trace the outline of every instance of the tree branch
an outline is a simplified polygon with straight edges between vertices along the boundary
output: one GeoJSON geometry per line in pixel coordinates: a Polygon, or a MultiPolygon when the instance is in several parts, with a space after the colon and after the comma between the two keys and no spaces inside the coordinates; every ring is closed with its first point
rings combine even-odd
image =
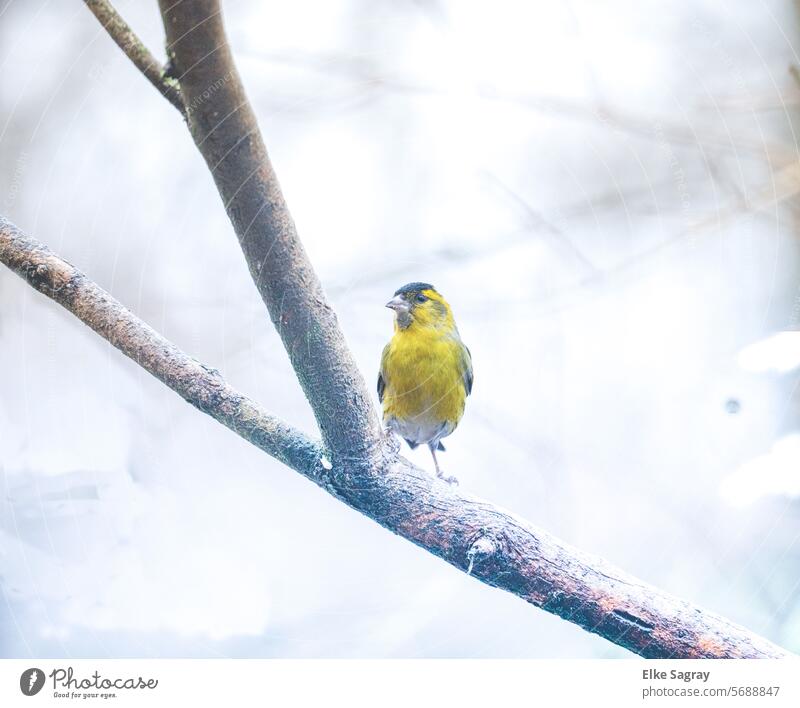
{"type": "Polygon", "coordinates": [[[213,176],[235,230],[255,284],[282,339],[305,394],[311,404],[324,440],[333,457],[369,458],[379,446],[380,430],[372,401],[320,283],[300,241],[232,57],[223,26],[218,0],[160,0],[170,59],[178,76],[186,104],[190,131],[213,176]]]}
{"type": "Polygon", "coordinates": [[[297,471],[355,509],[477,579],[504,590],[647,658],[777,658],[794,656],[748,630],[643,583],[599,559],[575,549],[512,514],[485,501],[463,493],[417,469],[385,445],[365,463],[364,458],[341,458],[332,465],[324,459],[321,446],[264,411],[261,407],[229,386],[216,371],[196,362],[141,321],[78,270],[0,216],[0,261],[45,295],[62,305],[105,339],[200,410],[215,418],[245,439],[297,471]]]}
{"type": "Polygon", "coordinates": [[[95,16],[113,40],[140,71],[161,94],[185,117],[186,112],[178,82],[167,75],[165,69],[144,45],[111,4],[106,0],[84,0],[87,7],[95,16]]]}
{"type": "Polygon", "coordinates": [[[193,405],[282,462],[309,475],[316,474],[322,452],[320,446],[278,419],[228,385],[216,370],[194,360],[139,319],[81,272],[37,241],[27,237],[0,214],[0,261],[38,290],[64,307],[118,349],[193,405]]]}

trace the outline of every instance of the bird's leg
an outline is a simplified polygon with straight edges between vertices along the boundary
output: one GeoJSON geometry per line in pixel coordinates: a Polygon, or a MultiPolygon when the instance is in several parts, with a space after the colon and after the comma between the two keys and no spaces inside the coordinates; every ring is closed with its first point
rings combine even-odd
{"type": "Polygon", "coordinates": [[[439,466],[436,454],[434,447],[430,447],[430,449],[435,466],[436,473],[437,477],[442,478],[443,474],[439,466]]]}
{"type": "Polygon", "coordinates": [[[440,467],[438,461],[436,454],[436,445],[428,445],[431,452],[435,466],[436,476],[444,481],[449,484],[458,484],[458,480],[453,476],[449,476],[445,477],[443,472],[440,467]]]}

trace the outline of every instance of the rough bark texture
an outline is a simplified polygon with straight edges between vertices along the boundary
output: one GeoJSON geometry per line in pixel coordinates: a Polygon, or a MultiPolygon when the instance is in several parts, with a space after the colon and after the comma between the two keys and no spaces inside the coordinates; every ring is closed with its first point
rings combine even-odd
{"type": "Polygon", "coordinates": [[[216,371],[195,361],[150,328],[79,271],[0,217],[0,261],[69,311],[200,410],[207,413],[261,449],[285,463],[361,513],[485,583],[498,587],[647,658],[780,658],[794,655],[741,627],[635,579],[601,560],[575,549],[516,516],[485,501],[463,493],[408,463],[388,444],[378,446],[378,452],[369,458],[340,458],[331,465],[324,457],[322,446],[265,412],[261,407],[229,386],[216,371]]]}
{"type": "Polygon", "coordinates": [[[212,174],[242,248],[252,276],[279,333],[318,422],[325,444],[335,457],[370,457],[379,442],[380,432],[375,411],[363,379],[344,340],[335,315],[299,239],[237,71],[225,35],[219,3],[213,0],[161,0],[160,4],[167,37],[168,54],[183,94],[190,131],[212,174]]]}
{"type": "Polygon", "coordinates": [[[175,80],[167,76],[164,68],[143,44],[137,36],[107,0],[84,0],[85,4],[98,20],[113,40],[140,71],[150,82],[180,113],[185,114],[185,110],[179,86],[175,80]]]}

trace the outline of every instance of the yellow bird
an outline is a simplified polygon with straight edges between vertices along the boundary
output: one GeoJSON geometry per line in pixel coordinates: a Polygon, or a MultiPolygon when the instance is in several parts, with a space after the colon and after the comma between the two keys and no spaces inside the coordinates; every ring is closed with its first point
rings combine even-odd
{"type": "Polygon", "coordinates": [[[444,478],[435,451],[445,449],[440,440],[453,432],[463,416],[466,398],[472,392],[473,372],[470,350],[462,343],[449,303],[428,283],[414,282],[399,288],[386,306],[394,311],[394,335],[383,350],[377,385],[378,395],[383,408],[383,419],[386,429],[401,436],[412,449],[421,444],[427,444],[433,457],[437,476],[451,483],[458,482],[454,477],[444,478]]]}

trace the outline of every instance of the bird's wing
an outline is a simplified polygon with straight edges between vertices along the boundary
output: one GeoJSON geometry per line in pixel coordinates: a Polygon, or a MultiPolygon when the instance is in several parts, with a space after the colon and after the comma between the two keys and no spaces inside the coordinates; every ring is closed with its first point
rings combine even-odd
{"type": "Polygon", "coordinates": [[[473,373],[472,360],[469,348],[465,345],[462,346],[462,374],[465,388],[467,395],[470,395],[472,391],[474,377],[473,373]]]}
{"type": "Polygon", "coordinates": [[[386,384],[384,374],[384,370],[389,344],[387,344],[382,352],[381,361],[377,382],[377,389],[379,400],[382,404],[386,384]]]}
{"type": "Polygon", "coordinates": [[[377,382],[377,389],[379,400],[382,404],[385,387],[385,382],[382,373],[379,372],[377,382]]]}

